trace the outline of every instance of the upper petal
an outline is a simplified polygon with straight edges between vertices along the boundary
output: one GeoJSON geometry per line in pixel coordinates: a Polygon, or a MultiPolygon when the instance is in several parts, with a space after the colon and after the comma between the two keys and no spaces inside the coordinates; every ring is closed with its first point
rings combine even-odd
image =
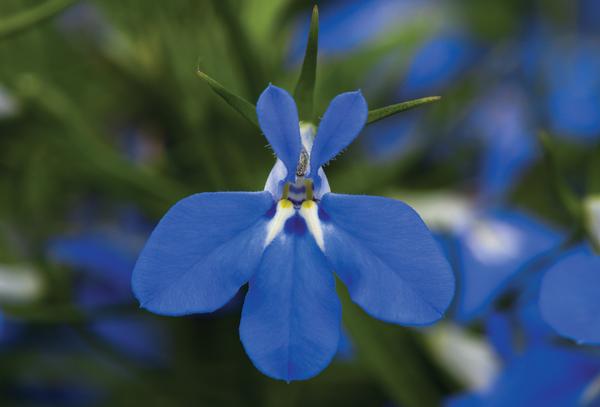
{"type": "Polygon", "coordinates": [[[264,248],[267,223],[272,215],[268,213],[275,203],[269,192],[198,193],[182,200],[173,206],[161,220],[151,235],[136,264],[132,279],[133,291],[143,307],[153,312],[166,315],[178,315],[214,311],[227,303],[242,285],[248,281],[258,267],[264,248]]]}
{"type": "Polygon", "coordinates": [[[295,102],[290,94],[284,90],[273,85],[269,85],[259,97],[256,108],[259,124],[266,137],[277,156],[286,166],[288,180],[294,180],[296,169],[302,148],[300,134],[298,114],[295,102]]]}
{"type": "Polygon", "coordinates": [[[313,178],[320,167],[336,156],[339,152],[348,146],[360,132],[366,123],[368,112],[367,102],[365,100],[360,91],[342,93],[332,100],[319,125],[310,155],[310,174],[313,178]]]}
{"type": "Polygon", "coordinates": [[[308,232],[302,219],[297,215],[288,220],[285,232],[280,234],[266,249],[258,272],[251,280],[243,309],[240,330],[241,339],[246,351],[257,368],[268,376],[286,381],[307,379],[316,375],[328,365],[335,354],[338,346],[341,314],[340,306],[335,289],[335,280],[324,256],[308,232]]]}
{"type": "Polygon", "coordinates": [[[407,205],[397,200],[379,197],[330,194],[325,194],[320,204],[324,238],[325,254],[337,273],[347,286],[352,299],[374,317],[390,322],[413,325],[428,324],[440,319],[451,301],[454,291],[454,278],[451,268],[431,234],[417,213],[407,205]]]}
{"type": "Polygon", "coordinates": [[[583,246],[570,252],[550,268],[545,275],[542,282],[539,301],[541,313],[544,320],[560,334],[580,342],[600,344],[600,256],[594,255],[589,248],[583,246]]]}

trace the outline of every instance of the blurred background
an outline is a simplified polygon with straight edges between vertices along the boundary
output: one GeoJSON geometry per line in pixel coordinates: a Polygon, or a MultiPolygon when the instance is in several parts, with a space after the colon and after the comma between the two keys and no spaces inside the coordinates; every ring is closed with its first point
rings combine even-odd
{"type": "Polygon", "coordinates": [[[558,336],[539,315],[538,294],[541,276],[561,256],[599,238],[600,148],[600,2],[593,0],[349,0],[311,1],[274,0],[1,0],[0,5],[0,406],[431,406],[551,406],[600,405],[600,355],[596,349],[558,336]],[[414,206],[437,236],[456,272],[459,285],[452,309],[441,323],[420,330],[377,323],[356,309],[344,309],[344,335],[334,362],[315,379],[288,384],[271,380],[257,371],[244,353],[237,333],[244,292],[215,314],[176,318],[158,317],[140,309],[130,290],[131,271],[139,252],[154,225],[171,205],[191,192],[261,190],[275,160],[262,135],[218,97],[195,73],[198,67],[235,93],[253,102],[270,82],[292,91],[299,75],[313,2],[320,10],[320,48],[315,107],[321,115],[331,99],[343,91],[362,89],[371,109],[424,96],[441,95],[441,101],[399,114],[368,126],[357,141],[326,169],[333,192],[380,195],[401,199],[414,206]]]}

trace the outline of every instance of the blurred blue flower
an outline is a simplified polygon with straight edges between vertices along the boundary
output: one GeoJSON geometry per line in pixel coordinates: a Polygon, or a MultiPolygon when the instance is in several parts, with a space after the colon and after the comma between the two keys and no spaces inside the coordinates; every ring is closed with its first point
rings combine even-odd
{"type": "Polygon", "coordinates": [[[600,21],[600,3],[596,0],[578,0],[576,5],[578,13],[578,24],[580,31],[587,35],[600,35],[600,26],[597,21],[600,21]]]}
{"type": "Polygon", "coordinates": [[[365,132],[365,136],[362,141],[364,147],[369,158],[375,160],[387,161],[396,160],[412,151],[424,141],[421,135],[419,124],[419,120],[422,116],[419,111],[407,112],[404,114],[371,124],[365,132]]]}
{"type": "Polygon", "coordinates": [[[483,154],[481,159],[480,178],[478,191],[480,199],[484,201],[496,201],[504,197],[522,173],[537,156],[537,145],[535,135],[535,127],[529,101],[524,91],[518,84],[507,82],[496,86],[486,93],[476,101],[468,119],[465,131],[470,139],[474,137],[480,139],[483,146],[483,154]]]}
{"type": "Polygon", "coordinates": [[[543,61],[542,73],[545,83],[547,95],[547,118],[553,131],[560,136],[584,143],[597,140],[600,136],[600,41],[579,37],[569,40],[555,41],[547,52],[543,61]]]}
{"type": "MultiPolygon", "coordinates": [[[[48,243],[48,252],[51,258],[59,263],[69,265],[79,272],[74,291],[75,301],[85,309],[92,310],[99,307],[131,304],[131,276],[137,256],[149,231],[149,225],[140,221],[140,216],[134,211],[129,210],[124,212],[121,221],[115,227],[93,228],[74,235],[53,237],[48,243]]],[[[167,338],[156,322],[147,318],[133,317],[129,315],[118,315],[96,320],[91,324],[90,329],[102,338],[116,346],[122,351],[141,360],[153,362],[163,362],[167,338]]]]}
{"type": "Polygon", "coordinates": [[[184,199],[171,208],[155,229],[138,259],[133,275],[133,290],[143,307],[158,314],[171,315],[212,312],[221,307],[248,281],[250,286],[243,308],[240,329],[241,341],[256,367],[268,376],[289,381],[309,378],[317,374],[329,364],[339,346],[341,310],[335,289],[334,269],[347,287],[351,298],[371,315],[385,321],[408,325],[430,324],[441,318],[453,296],[454,280],[451,269],[424,223],[412,208],[396,200],[379,197],[332,194],[322,167],[353,141],[365,124],[368,112],[366,102],[359,91],[343,93],[332,100],[320,123],[316,136],[312,124],[300,124],[295,102],[286,91],[271,85],[261,95],[257,104],[257,114],[261,128],[278,158],[263,192],[225,192],[197,194],[184,199]]]}
{"type": "Polygon", "coordinates": [[[556,247],[561,241],[563,235],[532,217],[519,211],[504,209],[486,210],[468,222],[456,235],[456,244],[459,261],[458,269],[461,277],[457,295],[456,314],[457,319],[467,322],[485,313],[490,305],[504,290],[512,279],[537,257],[556,247]]]}
{"type": "Polygon", "coordinates": [[[581,343],[600,344],[600,296],[598,292],[600,285],[600,258],[588,245],[581,245],[563,254],[561,258],[548,269],[544,276],[541,287],[539,302],[541,313],[546,322],[560,334],[581,343]]]}
{"type": "MultiPolygon", "coordinates": [[[[330,0],[322,2],[319,6],[319,51],[325,55],[332,55],[349,52],[364,46],[369,42],[377,39],[388,31],[392,30],[409,21],[432,5],[432,1],[426,0],[330,0]]],[[[303,53],[309,28],[308,19],[305,18],[301,20],[308,23],[302,25],[294,37],[291,47],[291,53],[294,60],[299,59],[303,53]]]]}
{"type": "Polygon", "coordinates": [[[400,92],[401,98],[413,98],[439,92],[456,79],[475,62],[481,51],[479,47],[467,33],[450,30],[444,30],[431,38],[416,51],[407,70],[400,92]]]}
{"type": "Polygon", "coordinates": [[[600,373],[600,358],[596,355],[577,350],[547,345],[532,348],[510,360],[501,373],[489,387],[480,392],[468,394],[454,398],[445,404],[450,407],[484,407],[524,406],[567,407],[589,405],[595,395],[589,393],[590,386],[600,373]]]}

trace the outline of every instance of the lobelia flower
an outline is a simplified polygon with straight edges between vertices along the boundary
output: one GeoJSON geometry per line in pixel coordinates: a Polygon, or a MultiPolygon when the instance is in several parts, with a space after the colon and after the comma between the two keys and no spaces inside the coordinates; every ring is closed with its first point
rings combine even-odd
{"type": "MultiPolygon", "coordinates": [[[[416,20],[424,14],[431,18],[431,13],[436,10],[433,6],[440,7],[429,0],[328,0],[320,3],[320,32],[319,49],[326,55],[337,55],[356,51],[375,41],[416,20]]],[[[304,41],[309,30],[309,24],[300,26],[291,47],[292,55],[297,59],[301,58],[305,45],[304,41]]]]}
{"type": "Polygon", "coordinates": [[[540,291],[539,304],[541,315],[546,322],[561,335],[573,339],[579,343],[600,344],[600,297],[597,292],[600,285],[600,257],[588,246],[583,244],[567,252],[554,264],[548,269],[543,278],[540,291]]]}
{"type": "Polygon", "coordinates": [[[333,270],[347,287],[351,298],[369,314],[384,321],[406,325],[426,325],[440,319],[453,297],[454,278],[450,267],[424,223],[414,210],[400,201],[381,197],[332,194],[322,167],[352,142],[364,126],[368,112],[366,102],[359,91],[343,93],[332,100],[316,132],[312,124],[300,123],[295,102],[285,90],[270,85],[259,98],[256,109],[260,126],[278,158],[262,192],[224,192],[195,194],[175,204],[158,224],[138,259],[132,276],[133,291],[143,307],[155,313],[173,316],[214,311],[223,306],[247,281],[249,285],[242,312],[240,334],[243,346],[257,368],[266,375],[287,381],[306,379],[316,375],[329,364],[339,345],[341,308],[336,292],[333,270]]]}
{"type": "MultiPolygon", "coordinates": [[[[50,258],[57,263],[70,266],[77,272],[74,279],[74,302],[84,310],[128,304],[131,300],[131,275],[136,259],[144,240],[148,236],[150,229],[147,223],[134,208],[123,211],[116,224],[86,225],[81,232],[75,234],[55,236],[47,242],[47,252],[50,258]]],[[[89,327],[91,331],[132,358],[152,364],[164,363],[169,347],[169,338],[159,324],[150,318],[127,315],[114,315],[94,320],[89,327]]],[[[90,219],[84,219],[84,223],[89,223],[90,219]]]]}
{"type": "Polygon", "coordinates": [[[548,406],[552,407],[583,406],[598,406],[600,402],[599,386],[600,381],[600,357],[590,349],[567,346],[559,346],[556,342],[556,335],[546,326],[539,313],[532,310],[538,306],[534,300],[539,285],[537,274],[535,280],[529,281],[526,291],[532,291],[524,293],[511,311],[495,314],[487,320],[487,338],[499,354],[503,356],[503,367],[485,387],[454,397],[447,401],[446,405],[454,407],[481,406],[548,406]]]}
{"type": "Polygon", "coordinates": [[[574,349],[546,345],[528,349],[522,354],[516,356],[507,363],[503,370],[486,389],[452,398],[444,404],[449,407],[461,407],[530,406],[568,407],[573,406],[597,406],[600,401],[594,388],[597,384],[598,376],[600,372],[600,359],[595,355],[574,349]]]}
{"type": "Polygon", "coordinates": [[[460,260],[458,268],[461,279],[461,287],[457,295],[456,318],[464,322],[468,322],[487,313],[492,304],[523,271],[535,260],[557,247],[562,241],[562,234],[525,212],[507,208],[501,209],[486,210],[474,219],[456,235],[456,250],[460,260]]]}
{"type": "Polygon", "coordinates": [[[481,200],[452,193],[437,192],[429,195],[425,194],[409,198],[409,203],[413,204],[437,236],[445,250],[448,258],[454,263],[458,278],[458,284],[453,307],[455,320],[465,323],[488,316],[496,300],[505,292],[525,277],[528,267],[558,247],[563,240],[563,233],[541,220],[517,208],[507,205],[483,206],[481,200]]]}

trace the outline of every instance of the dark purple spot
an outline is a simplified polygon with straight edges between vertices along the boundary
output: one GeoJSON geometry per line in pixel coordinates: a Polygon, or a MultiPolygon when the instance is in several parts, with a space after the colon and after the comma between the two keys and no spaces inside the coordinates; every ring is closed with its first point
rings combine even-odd
{"type": "Polygon", "coordinates": [[[296,206],[300,206],[302,204],[303,200],[297,200],[290,197],[288,199],[296,206]]]}
{"type": "Polygon", "coordinates": [[[318,210],[318,216],[321,221],[326,222],[330,221],[331,218],[329,214],[323,209],[321,205],[319,205],[318,210]]]}
{"type": "Polygon", "coordinates": [[[274,200],[273,204],[269,210],[265,213],[265,217],[269,218],[270,219],[274,217],[276,212],[277,206],[277,204],[274,200]]]}
{"type": "Polygon", "coordinates": [[[296,214],[289,218],[286,222],[284,228],[285,233],[290,234],[303,235],[306,231],[307,227],[305,222],[303,218],[296,213],[296,214]]]}

